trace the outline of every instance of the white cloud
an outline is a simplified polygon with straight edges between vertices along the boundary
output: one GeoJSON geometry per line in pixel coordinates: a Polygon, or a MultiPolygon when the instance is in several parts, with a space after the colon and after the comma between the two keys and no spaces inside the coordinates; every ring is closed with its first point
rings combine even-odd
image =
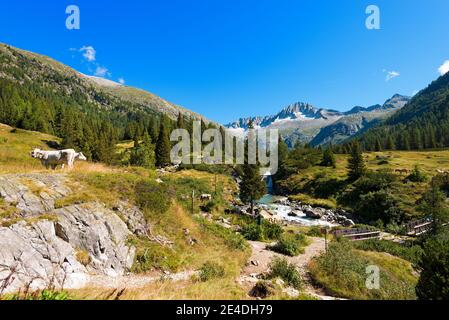
{"type": "Polygon", "coordinates": [[[440,75],[445,75],[448,71],[449,73],[449,60],[446,60],[438,69],[438,73],[439,71],[440,75]]]}
{"type": "Polygon", "coordinates": [[[125,80],[123,78],[119,78],[118,81],[120,84],[124,85],[125,84],[125,80]]]}
{"type": "Polygon", "coordinates": [[[94,75],[100,77],[105,77],[105,76],[110,73],[108,73],[108,69],[104,67],[98,66],[97,67],[95,71],[94,75]]]}
{"type": "Polygon", "coordinates": [[[83,53],[83,56],[87,61],[92,62],[96,60],[96,50],[91,46],[84,46],[78,50],[83,53]]]}
{"type": "Polygon", "coordinates": [[[388,72],[387,73],[385,80],[385,81],[389,81],[401,75],[400,74],[400,73],[396,71],[388,71],[384,70],[384,72],[388,72]]]}

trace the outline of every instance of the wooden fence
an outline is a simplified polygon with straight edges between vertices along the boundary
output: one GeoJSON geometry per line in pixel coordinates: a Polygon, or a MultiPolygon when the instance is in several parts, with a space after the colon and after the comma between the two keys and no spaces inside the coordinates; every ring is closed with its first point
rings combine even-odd
{"type": "Polygon", "coordinates": [[[332,231],[332,234],[336,237],[343,237],[348,239],[352,241],[359,241],[371,239],[380,239],[382,233],[378,230],[373,230],[357,228],[355,229],[337,229],[332,231]]]}
{"type": "Polygon", "coordinates": [[[419,236],[430,231],[433,227],[433,219],[429,218],[426,218],[411,222],[405,225],[406,232],[408,236],[419,236]]]}

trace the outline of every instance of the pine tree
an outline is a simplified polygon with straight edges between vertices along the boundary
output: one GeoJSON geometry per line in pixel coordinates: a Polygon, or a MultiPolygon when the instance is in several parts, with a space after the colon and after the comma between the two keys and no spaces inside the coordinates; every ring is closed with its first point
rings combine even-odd
{"type": "Polygon", "coordinates": [[[402,148],[405,150],[409,150],[411,149],[410,146],[409,140],[407,136],[405,136],[403,137],[402,148]]]}
{"type": "Polygon", "coordinates": [[[131,152],[130,163],[133,165],[140,166],[146,168],[153,168],[155,164],[154,151],[153,145],[151,143],[151,139],[147,131],[146,133],[145,131],[142,144],[137,141],[134,142],[134,147],[131,152]]]}
{"type": "Polygon", "coordinates": [[[336,161],[335,156],[331,148],[325,148],[322,154],[322,164],[323,166],[336,168],[336,161]]]}
{"type": "Polygon", "coordinates": [[[381,139],[376,139],[375,147],[375,151],[378,152],[382,151],[382,146],[380,140],[381,139]]]}
{"type": "Polygon", "coordinates": [[[387,139],[386,149],[389,150],[394,150],[396,149],[394,141],[391,135],[389,135],[387,139]]]}
{"type": "MultiPolygon", "coordinates": [[[[242,168],[242,173],[240,185],[240,199],[244,202],[250,204],[251,214],[254,215],[254,202],[261,198],[266,192],[266,185],[260,174],[260,167],[257,160],[257,164],[248,164],[248,141],[251,137],[246,138],[246,144],[245,148],[247,154],[245,158],[245,162],[242,168]]],[[[253,128],[252,121],[249,124],[249,129],[253,128]]]]}
{"type": "Polygon", "coordinates": [[[178,114],[177,123],[177,128],[180,129],[185,129],[184,117],[183,116],[181,112],[178,114]]]}
{"type": "Polygon", "coordinates": [[[155,155],[156,161],[156,166],[158,167],[162,167],[166,166],[170,164],[170,145],[169,134],[166,126],[165,119],[162,118],[160,122],[159,134],[156,146],[156,151],[155,155]]]}
{"type": "Polygon", "coordinates": [[[419,300],[449,300],[449,283],[447,279],[449,279],[449,233],[447,231],[436,236],[432,237],[425,242],[422,256],[418,265],[421,270],[420,277],[416,287],[416,292],[419,300]]]}
{"type": "Polygon", "coordinates": [[[361,150],[360,145],[358,142],[354,142],[351,147],[350,153],[348,161],[348,171],[349,169],[348,176],[349,180],[354,181],[358,179],[365,174],[366,170],[365,162],[364,161],[363,154],[361,150]]]}

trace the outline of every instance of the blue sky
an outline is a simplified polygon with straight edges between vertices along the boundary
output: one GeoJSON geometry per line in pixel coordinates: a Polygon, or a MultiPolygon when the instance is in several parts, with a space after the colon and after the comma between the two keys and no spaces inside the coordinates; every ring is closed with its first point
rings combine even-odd
{"type": "Polygon", "coordinates": [[[439,76],[438,69],[449,57],[449,0],[372,0],[330,1],[304,0],[288,1],[276,0],[224,0],[96,1],[90,0],[52,1],[48,0],[30,1],[4,1],[0,6],[0,42],[50,56],[84,73],[91,74],[97,72],[114,81],[123,79],[128,85],[146,89],[168,100],[203,114],[209,118],[224,123],[243,116],[275,114],[283,107],[296,101],[309,102],[318,107],[346,110],[356,105],[367,106],[382,102],[396,93],[411,95],[439,76]],[[368,30],[365,26],[365,9],[372,3],[380,8],[381,30],[368,30]],[[81,30],[67,30],[65,9],[70,4],[78,5],[81,11],[81,30]],[[94,47],[96,60],[88,61],[79,50],[84,47],[94,47]],[[387,81],[388,71],[400,74],[387,81]]]}

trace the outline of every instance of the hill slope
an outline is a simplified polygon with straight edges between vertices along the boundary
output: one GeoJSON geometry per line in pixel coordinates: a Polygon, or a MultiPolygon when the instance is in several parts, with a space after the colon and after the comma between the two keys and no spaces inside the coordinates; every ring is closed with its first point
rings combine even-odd
{"type": "Polygon", "coordinates": [[[449,129],[449,74],[445,74],[433,82],[425,89],[416,95],[406,106],[386,120],[362,135],[360,139],[366,149],[371,150],[375,144],[379,144],[383,147],[388,149],[395,148],[404,150],[430,148],[445,147],[449,146],[449,136],[447,133],[449,129]]]}
{"type": "Polygon", "coordinates": [[[149,92],[143,90],[122,85],[102,78],[87,76],[71,68],[48,57],[38,54],[16,48],[0,43],[0,78],[8,79],[17,83],[22,83],[30,80],[41,84],[53,90],[59,90],[68,94],[79,91],[90,101],[101,107],[107,108],[118,102],[124,102],[132,105],[131,111],[136,111],[164,113],[174,120],[181,113],[187,116],[197,118],[202,118],[200,115],[191,111],[171,103],[149,92]]]}

